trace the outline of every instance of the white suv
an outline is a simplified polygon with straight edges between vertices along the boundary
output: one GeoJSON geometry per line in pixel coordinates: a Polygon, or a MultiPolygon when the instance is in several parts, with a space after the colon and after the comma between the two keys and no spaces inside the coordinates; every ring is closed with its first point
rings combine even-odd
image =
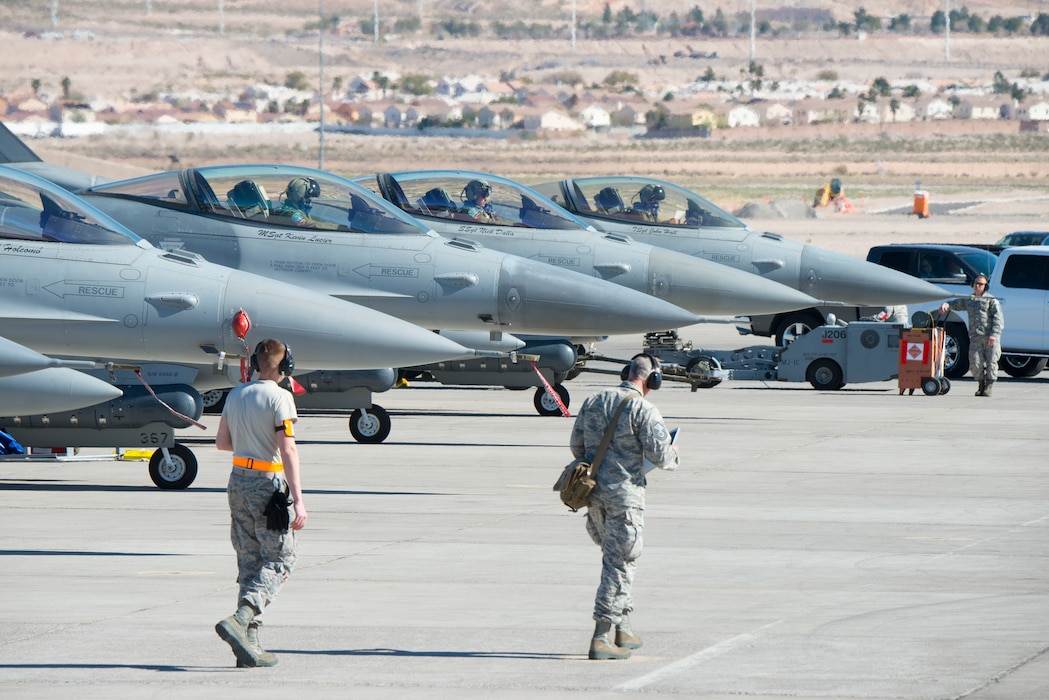
{"type": "Polygon", "coordinates": [[[1049,246],[1023,246],[1003,249],[990,279],[989,291],[1001,301],[1004,319],[1004,329],[1001,341],[1003,353],[1002,369],[1014,377],[1028,377],[1036,375],[1045,369],[1049,355],[1049,246]]]}

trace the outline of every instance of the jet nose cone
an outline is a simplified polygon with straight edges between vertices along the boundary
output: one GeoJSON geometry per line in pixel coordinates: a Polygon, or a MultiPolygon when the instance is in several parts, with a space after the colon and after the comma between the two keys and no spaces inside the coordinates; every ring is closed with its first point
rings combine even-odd
{"type": "Polygon", "coordinates": [[[806,245],[801,260],[801,290],[821,300],[842,302],[867,306],[873,306],[927,302],[945,298],[944,290],[925,281],[895,270],[845,255],[806,245]]]}
{"type": "Polygon", "coordinates": [[[74,410],[104,402],[122,396],[122,391],[102,380],[69,368],[47,368],[0,379],[0,415],[33,415],[74,410]]]}
{"type": "Polygon", "coordinates": [[[727,315],[775,313],[809,307],[819,303],[813,297],[774,281],[724,265],[660,248],[653,248],[650,259],[651,293],[674,304],[700,315],[727,315]]]}
{"type": "Polygon", "coordinates": [[[458,343],[400,319],[348,302],[292,285],[268,281],[265,289],[256,288],[258,277],[237,271],[231,278],[226,305],[231,314],[242,308],[248,313],[252,325],[247,340],[249,349],[263,339],[274,338],[286,343],[292,350],[297,368],[314,370],[331,369],[353,370],[411,366],[446,360],[470,354],[469,350],[458,343]]]}
{"type": "Polygon", "coordinates": [[[500,322],[512,324],[507,330],[549,335],[607,335],[639,333],[691,325],[699,321],[696,315],[661,299],[603,280],[542,263],[509,256],[504,260],[500,286],[500,322]]]}

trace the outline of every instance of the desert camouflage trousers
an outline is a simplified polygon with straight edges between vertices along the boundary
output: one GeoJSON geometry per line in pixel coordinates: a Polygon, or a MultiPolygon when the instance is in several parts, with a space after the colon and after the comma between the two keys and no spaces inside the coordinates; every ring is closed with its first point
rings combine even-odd
{"type": "Polygon", "coordinates": [[[992,345],[988,344],[988,336],[975,335],[970,338],[969,358],[970,362],[970,370],[974,379],[978,381],[995,382],[998,376],[998,365],[1001,355],[1000,340],[992,345]]]}
{"type": "Polygon", "coordinates": [[[246,601],[261,614],[276,597],[291,573],[297,558],[295,533],[291,530],[284,533],[267,530],[267,518],[263,513],[275,489],[272,479],[241,475],[235,469],[230,478],[227,491],[231,515],[231,541],[237,557],[239,593],[237,602],[246,601]]]}
{"type": "Polygon", "coordinates": [[[633,610],[631,593],[637,561],[641,553],[643,545],[644,513],[642,508],[635,507],[607,506],[592,499],[587,514],[586,529],[592,540],[602,548],[602,565],[601,580],[596,593],[593,620],[607,620],[617,625],[621,623],[621,616],[633,610]]]}

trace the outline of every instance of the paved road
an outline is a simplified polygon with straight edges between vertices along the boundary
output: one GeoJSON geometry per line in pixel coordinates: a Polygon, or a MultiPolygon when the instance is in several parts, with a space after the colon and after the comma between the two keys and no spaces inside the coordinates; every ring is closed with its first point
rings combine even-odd
{"type": "MultiPolygon", "coordinates": [[[[216,418],[207,418],[208,431],[182,431],[201,462],[201,475],[187,492],[163,492],[151,487],[144,463],[0,464],[6,539],[0,550],[0,695],[7,697],[230,697],[246,693],[371,698],[609,698],[630,694],[706,698],[1049,698],[1049,487],[1045,419],[1049,372],[1036,379],[1000,382],[992,399],[975,398],[971,380],[958,380],[944,397],[899,396],[892,381],[821,393],[801,384],[728,383],[695,393],[673,384],[654,395],[670,425],[682,427],[683,467],[651,477],[644,554],[639,563],[634,621],[646,644],[627,662],[586,661],[600,554],[584,533],[582,516],[563,508],[549,487],[565,462],[571,420],[536,416],[529,392],[449,388],[422,383],[378,397],[394,418],[393,434],[383,445],[359,445],[350,438],[342,415],[306,414],[298,427],[311,520],[301,537],[302,560],[291,581],[269,613],[262,640],[281,657],[276,668],[239,670],[212,625],[234,609],[236,590],[224,490],[229,458],[212,448],[216,418]]],[[[711,348],[743,345],[729,328],[692,329],[711,348]]],[[[613,378],[586,373],[569,384],[574,404],[613,378]]],[[[631,354],[641,342],[635,337],[610,340],[606,353],[631,354]]]]}

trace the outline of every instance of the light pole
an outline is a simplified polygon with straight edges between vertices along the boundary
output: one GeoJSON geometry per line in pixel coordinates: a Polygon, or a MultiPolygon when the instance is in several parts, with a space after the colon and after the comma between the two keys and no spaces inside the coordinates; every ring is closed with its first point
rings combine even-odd
{"type": "Polygon", "coordinates": [[[319,138],[318,169],[323,171],[324,165],[324,112],[325,108],[324,97],[324,74],[323,67],[324,63],[323,48],[323,37],[325,26],[322,5],[324,0],[318,0],[319,33],[318,44],[319,76],[319,97],[320,101],[319,126],[319,138]]]}
{"type": "Polygon", "coordinates": [[[756,52],[755,47],[755,6],[756,0],[751,0],[750,19],[750,62],[753,64],[755,60],[755,56],[756,52]]]}
{"type": "Polygon", "coordinates": [[[945,62],[950,62],[950,25],[951,23],[949,5],[951,0],[944,0],[945,4],[945,62]]]}

